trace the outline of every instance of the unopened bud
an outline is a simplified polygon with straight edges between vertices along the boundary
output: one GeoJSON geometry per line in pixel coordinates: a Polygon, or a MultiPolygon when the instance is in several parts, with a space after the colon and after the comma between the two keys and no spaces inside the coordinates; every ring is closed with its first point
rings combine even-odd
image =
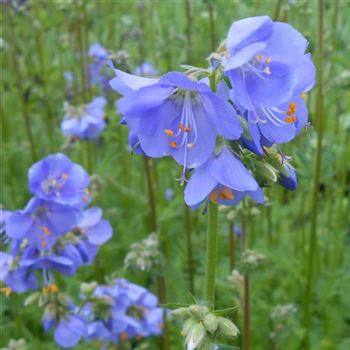
{"type": "Polygon", "coordinates": [[[236,337],[239,333],[239,331],[235,324],[233,322],[226,318],[220,317],[218,317],[219,328],[219,332],[223,335],[227,337],[232,337],[230,338],[236,337]]]}
{"type": "Polygon", "coordinates": [[[209,313],[204,317],[203,322],[203,323],[208,332],[212,334],[215,333],[218,327],[218,319],[214,314],[210,313],[209,313]]]}
{"type": "Polygon", "coordinates": [[[185,307],[181,307],[172,311],[172,315],[176,318],[183,319],[189,316],[189,313],[187,308],[185,307]]]}
{"type": "Polygon", "coordinates": [[[192,318],[188,318],[183,325],[181,333],[182,336],[186,337],[189,333],[191,329],[196,323],[196,321],[192,318]]]}
{"type": "Polygon", "coordinates": [[[186,339],[187,346],[187,350],[191,350],[198,349],[203,344],[206,339],[206,330],[203,324],[201,323],[197,323],[196,325],[192,327],[186,339]]]}
{"type": "Polygon", "coordinates": [[[33,293],[26,298],[24,302],[24,306],[28,306],[33,304],[39,300],[41,293],[39,292],[35,292],[33,293]]]}
{"type": "Polygon", "coordinates": [[[85,282],[81,284],[80,288],[81,292],[87,294],[91,294],[96,288],[98,284],[95,280],[94,282],[89,283],[85,283],[85,282]]]}

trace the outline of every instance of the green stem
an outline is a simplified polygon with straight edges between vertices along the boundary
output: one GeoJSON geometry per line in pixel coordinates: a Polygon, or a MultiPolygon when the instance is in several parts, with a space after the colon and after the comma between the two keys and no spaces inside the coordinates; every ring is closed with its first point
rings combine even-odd
{"type": "Polygon", "coordinates": [[[211,51],[214,52],[216,48],[216,32],[215,19],[215,15],[213,3],[211,0],[209,0],[208,3],[209,21],[210,28],[211,46],[211,51]]]}
{"type": "Polygon", "coordinates": [[[187,62],[188,64],[192,64],[192,60],[193,48],[192,49],[193,44],[192,40],[193,36],[193,26],[194,22],[193,15],[193,4],[192,0],[185,0],[186,10],[186,18],[187,22],[186,26],[187,46],[187,62]]]}
{"type": "Polygon", "coordinates": [[[190,293],[194,295],[194,268],[193,253],[192,234],[191,215],[189,207],[184,203],[185,228],[187,247],[188,267],[189,289],[190,293]]]}
{"type": "Polygon", "coordinates": [[[15,28],[14,22],[12,18],[12,14],[7,14],[10,21],[10,26],[8,32],[10,33],[12,44],[11,46],[12,50],[12,56],[15,72],[16,79],[16,83],[20,96],[22,112],[28,140],[30,146],[30,150],[33,162],[37,161],[37,154],[32,129],[32,124],[29,113],[27,105],[25,93],[23,83],[24,79],[21,73],[20,66],[18,60],[18,49],[16,37],[15,28]]]}
{"type": "Polygon", "coordinates": [[[323,0],[318,0],[318,56],[317,65],[318,85],[316,105],[316,120],[318,136],[317,142],[314,184],[312,200],[310,238],[309,242],[308,267],[305,293],[304,316],[305,340],[305,349],[310,349],[310,328],[311,314],[310,310],[314,280],[314,272],[315,258],[317,247],[317,218],[319,203],[319,191],[321,171],[322,149],[322,144],[324,124],[323,119],[323,68],[324,46],[323,36],[324,34],[324,4],[323,0]]]}
{"type": "MultiPolygon", "coordinates": [[[[249,274],[245,272],[244,276],[243,287],[243,318],[244,316],[243,323],[243,350],[250,350],[250,287],[249,274]]],[[[247,223],[247,219],[248,218],[244,217],[242,225],[242,239],[243,251],[246,251],[248,248],[248,240],[247,223]]],[[[246,208],[246,205],[243,206],[246,208]]]]}
{"type": "Polygon", "coordinates": [[[209,202],[208,209],[208,215],[207,238],[206,263],[205,282],[205,299],[208,303],[208,307],[214,308],[215,304],[215,284],[216,278],[217,256],[218,234],[218,206],[211,202],[209,202]]]}
{"type": "Polygon", "coordinates": [[[235,252],[236,240],[234,228],[234,222],[230,220],[229,219],[228,225],[229,243],[229,259],[230,265],[229,263],[230,269],[229,273],[230,272],[231,273],[235,267],[235,252]]]}

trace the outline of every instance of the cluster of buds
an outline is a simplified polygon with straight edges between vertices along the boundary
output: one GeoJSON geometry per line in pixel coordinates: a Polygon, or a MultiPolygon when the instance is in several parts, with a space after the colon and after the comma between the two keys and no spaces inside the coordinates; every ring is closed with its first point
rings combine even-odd
{"type": "Polygon", "coordinates": [[[260,266],[264,264],[266,260],[265,256],[253,250],[247,250],[242,253],[242,254],[239,266],[241,272],[244,273],[248,273],[253,272],[259,268],[260,266]]]}
{"type": "Polygon", "coordinates": [[[273,310],[270,315],[270,318],[272,322],[272,330],[269,336],[272,342],[276,344],[278,343],[279,335],[286,329],[288,320],[296,311],[296,307],[292,304],[286,304],[284,305],[277,305],[273,310]]]}
{"type": "Polygon", "coordinates": [[[15,339],[10,339],[10,340],[7,346],[0,349],[1,350],[28,350],[28,345],[25,340],[26,339],[13,340],[15,339]]]}
{"type": "Polygon", "coordinates": [[[130,247],[129,253],[127,255],[124,262],[125,269],[139,270],[143,272],[146,271],[148,272],[158,268],[162,260],[162,255],[159,248],[159,242],[158,235],[152,232],[146,239],[139,243],[133,243],[130,247]]]}
{"type": "Polygon", "coordinates": [[[216,343],[216,339],[219,335],[228,338],[234,338],[239,334],[239,330],[233,322],[226,318],[216,315],[214,311],[210,311],[206,306],[198,305],[191,305],[188,307],[181,307],[173,311],[172,315],[183,322],[181,334],[185,339],[185,345],[187,350],[213,350],[217,348],[216,343]]]}
{"type": "Polygon", "coordinates": [[[243,276],[237,269],[233,269],[231,273],[227,278],[228,283],[232,285],[234,288],[239,290],[242,288],[243,284],[243,276]]]}

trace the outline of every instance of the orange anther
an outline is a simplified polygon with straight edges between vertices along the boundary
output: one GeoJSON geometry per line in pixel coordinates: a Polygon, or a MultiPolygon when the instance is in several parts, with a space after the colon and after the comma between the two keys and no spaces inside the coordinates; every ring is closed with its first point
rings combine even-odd
{"type": "Polygon", "coordinates": [[[289,104],[289,109],[293,112],[297,111],[296,110],[296,103],[292,102],[289,104]]]}
{"type": "Polygon", "coordinates": [[[189,132],[192,130],[188,127],[184,127],[181,123],[179,126],[179,129],[183,131],[184,132],[189,132]]]}
{"type": "Polygon", "coordinates": [[[288,110],[286,114],[289,116],[293,114],[294,113],[290,110],[288,110]]]}
{"type": "Polygon", "coordinates": [[[174,136],[174,132],[172,130],[168,129],[164,130],[164,132],[169,136],[174,136]]]}
{"type": "Polygon", "coordinates": [[[271,64],[272,60],[272,59],[273,58],[270,57],[266,58],[265,62],[268,64],[271,64]]]}
{"type": "Polygon", "coordinates": [[[48,244],[44,241],[41,241],[41,245],[42,247],[46,247],[47,245],[48,244]]]}
{"type": "Polygon", "coordinates": [[[220,196],[220,198],[226,200],[233,200],[234,196],[233,192],[230,189],[226,187],[223,187],[225,188],[221,191],[220,196]]]}
{"type": "Polygon", "coordinates": [[[260,61],[265,57],[261,54],[257,54],[255,57],[257,61],[260,61]]]}
{"type": "Polygon", "coordinates": [[[305,99],[306,95],[307,94],[303,93],[300,95],[302,99],[305,99]]]}
{"type": "Polygon", "coordinates": [[[62,176],[63,179],[66,180],[69,178],[69,175],[65,173],[63,173],[62,176]]]}
{"type": "Polygon", "coordinates": [[[48,236],[51,235],[51,232],[49,228],[45,226],[41,226],[39,227],[40,229],[44,234],[44,235],[48,236]]]}
{"type": "Polygon", "coordinates": [[[169,143],[170,147],[175,148],[177,147],[177,143],[178,142],[174,141],[169,143]]]}
{"type": "Polygon", "coordinates": [[[294,115],[290,116],[289,116],[285,118],[285,122],[289,123],[293,123],[296,122],[296,116],[294,115]]]}
{"type": "Polygon", "coordinates": [[[6,297],[9,297],[12,292],[12,289],[9,287],[4,287],[0,289],[1,292],[5,294],[6,297]]]}
{"type": "Polygon", "coordinates": [[[209,196],[210,201],[215,204],[218,204],[217,200],[220,193],[219,191],[215,190],[211,192],[209,196]]]}
{"type": "Polygon", "coordinates": [[[123,341],[127,340],[128,338],[128,333],[126,332],[122,332],[119,337],[120,337],[120,340],[123,341]]]}
{"type": "Polygon", "coordinates": [[[53,284],[49,286],[49,290],[53,293],[57,293],[59,290],[58,286],[54,284],[53,284]]]}

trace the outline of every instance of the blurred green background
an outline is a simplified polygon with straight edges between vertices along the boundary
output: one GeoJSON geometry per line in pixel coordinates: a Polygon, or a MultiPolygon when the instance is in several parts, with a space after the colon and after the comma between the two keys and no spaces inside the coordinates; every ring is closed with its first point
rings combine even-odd
{"type": "MultiPolygon", "coordinates": [[[[14,1],[10,4],[1,4],[1,194],[0,205],[9,210],[23,208],[30,196],[27,187],[27,170],[34,161],[62,149],[65,142],[59,128],[63,115],[63,105],[68,95],[65,71],[73,74],[71,103],[78,104],[103,93],[99,88],[84,89],[82,53],[87,51],[91,44],[98,42],[112,52],[123,50],[127,55],[124,64],[131,70],[147,59],[161,72],[180,69],[182,63],[206,68],[205,58],[223,41],[232,22],[240,18],[264,14],[291,24],[308,38],[315,63],[317,59],[317,1],[311,1],[85,1],[28,1],[21,6],[14,1]],[[34,156],[28,139],[28,128],[32,133],[34,156]]],[[[350,1],[325,1],[324,57],[323,76],[325,133],[323,142],[314,277],[311,310],[311,349],[316,350],[350,350],[350,217],[349,212],[350,168],[350,20],[350,1]]],[[[266,264],[251,276],[251,333],[253,350],[290,350],[303,349],[303,307],[308,266],[311,208],[317,134],[313,125],[282,150],[291,157],[299,175],[299,189],[292,193],[278,186],[267,189],[268,204],[248,220],[249,247],[266,256],[266,264]],[[288,316],[275,321],[270,317],[276,305],[293,304],[296,309],[288,316]]],[[[99,259],[103,276],[124,276],[157,292],[153,276],[125,272],[122,262],[131,243],[144,239],[151,231],[148,216],[148,201],[143,158],[129,153],[127,141],[127,129],[120,125],[114,106],[117,94],[108,91],[108,126],[99,143],[93,146],[93,163],[90,171],[94,179],[94,204],[103,208],[104,214],[113,224],[115,237],[100,250],[99,259]]],[[[179,167],[170,158],[151,162],[151,170],[154,178],[159,232],[168,236],[171,243],[165,247],[166,263],[164,268],[168,302],[191,302],[188,287],[187,245],[184,224],[187,216],[192,228],[195,268],[195,295],[200,296],[203,282],[205,243],[205,218],[200,211],[190,213],[189,220],[183,203],[183,188],[174,180],[180,173],[179,167]],[[168,202],[164,196],[165,189],[174,190],[174,198],[168,202]]],[[[25,338],[29,349],[57,349],[50,334],[44,334],[41,325],[41,311],[33,307],[23,308],[24,295],[12,295],[9,299],[0,294],[0,347],[6,346],[10,339],[25,338]]],[[[229,224],[226,211],[221,213],[220,220],[220,247],[217,299],[219,306],[225,307],[239,301],[239,295],[226,280],[232,269],[229,262],[229,224]]],[[[61,288],[77,297],[80,281],[95,280],[95,270],[93,266],[80,269],[78,275],[60,280],[61,288]]],[[[82,142],[64,150],[72,159],[87,166],[86,145],[82,142]]],[[[171,324],[171,348],[180,350],[183,346],[179,326],[171,324]]],[[[316,88],[308,97],[310,124],[315,125],[316,88]]],[[[240,255],[240,238],[236,236],[236,256],[240,255]]],[[[238,325],[242,330],[241,309],[236,314],[238,325]]],[[[156,349],[157,340],[151,340],[147,348],[156,349]]],[[[81,344],[78,349],[91,349],[92,345],[81,344]]]]}

